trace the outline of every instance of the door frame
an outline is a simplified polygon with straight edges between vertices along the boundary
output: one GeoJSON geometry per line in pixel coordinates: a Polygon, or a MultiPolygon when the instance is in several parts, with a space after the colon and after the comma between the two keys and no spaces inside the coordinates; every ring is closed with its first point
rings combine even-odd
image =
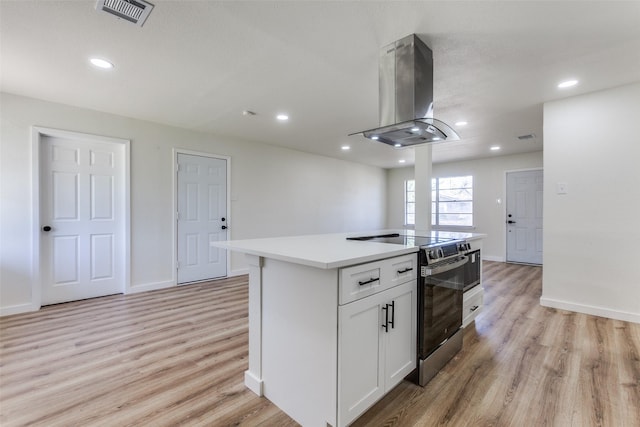
{"type": "Polygon", "coordinates": [[[41,308],[42,296],[41,251],[41,245],[42,235],[40,231],[42,226],[41,221],[41,197],[40,178],[42,141],[44,137],[56,137],[76,140],[102,142],[124,145],[124,169],[123,220],[124,224],[123,261],[123,293],[130,292],[131,241],[130,214],[130,140],[126,139],[116,138],[39,126],[31,126],[32,162],[32,222],[32,273],[31,300],[32,310],[36,311],[41,308]]]}
{"type": "MultiPolygon", "coordinates": [[[[177,270],[178,254],[178,216],[178,155],[181,154],[205,157],[222,160],[226,161],[226,217],[228,220],[231,216],[231,156],[220,155],[186,149],[174,148],[172,157],[173,167],[173,190],[174,188],[172,221],[173,225],[173,240],[172,245],[173,249],[172,262],[172,281],[173,285],[178,286],[177,270]]],[[[231,256],[226,256],[226,277],[230,277],[230,262],[231,256]]],[[[228,240],[231,240],[232,228],[228,227],[227,232],[228,240]]]]}
{"type": "MultiPolygon", "coordinates": [[[[507,253],[508,249],[507,234],[506,224],[507,218],[507,176],[509,173],[513,173],[533,171],[544,171],[544,167],[534,167],[532,168],[527,168],[508,170],[504,170],[503,187],[503,192],[504,196],[502,214],[502,240],[504,244],[503,262],[507,262],[507,253]]],[[[543,219],[543,225],[544,223],[544,217],[543,219]]],[[[544,186],[543,191],[544,193],[544,186]]]]}

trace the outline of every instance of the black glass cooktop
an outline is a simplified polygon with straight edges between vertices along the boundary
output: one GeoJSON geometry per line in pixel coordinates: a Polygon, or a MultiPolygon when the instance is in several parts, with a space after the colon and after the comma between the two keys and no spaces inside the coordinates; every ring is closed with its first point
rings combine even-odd
{"type": "Polygon", "coordinates": [[[455,240],[450,238],[437,238],[426,236],[403,235],[398,233],[393,233],[389,234],[385,234],[369,236],[347,237],[347,240],[366,241],[385,243],[397,244],[414,246],[418,246],[422,247],[435,245],[455,240]]]}

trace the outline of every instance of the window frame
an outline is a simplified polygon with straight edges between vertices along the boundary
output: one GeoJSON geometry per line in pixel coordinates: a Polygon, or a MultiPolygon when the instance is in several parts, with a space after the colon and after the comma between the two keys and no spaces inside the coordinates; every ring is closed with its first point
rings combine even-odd
{"type": "MultiPolygon", "coordinates": [[[[473,175],[461,175],[455,176],[436,177],[432,178],[432,201],[432,214],[431,225],[433,229],[466,230],[475,229],[474,189],[474,179],[473,175]],[[441,225],[441,215],[445,215],[445,213],[440,212],[441,182],[448,179],[468,178],[471,182],[470,191],[471,189],[471,199],[460,201],[463,203],[471,203],[471,212],[462,214],[471,216],[471,225],[441,225]],[[435,192],[435,197],[433,196],[435,192]]],[[[404,207],[404,225],[407,227],[415,227],[415,179],[409,179],[404,181],[404,196],[405,200],[404,207]],[[410,204],[414,205],[414,222],[409,224],[408,217],[410,204]],[[414,193],[414,197],[412,202],[409,201],[408,192],[414,193]],[[413,182],[413,190],[409,191],[409,182],[413,182]]],[[[455,190],[460,188],[451,188],[455,190]]],[[[455,204],[455,201],[450,202],[455,204]]]]}
{"type": "Polygon", "coordinates": [[[410,179],[404,181],[404,212],[403,221],[405,227],[415,227],[415,180],[408,180],[410,179]],[[409,215],[413,215],[413,222],[410,223],[408,220],[409,215]],[[413,205],[413,213],[409,213],[409,205],[413,205]],[[410,197],[409,198],[409,193],[413,193],[413,201],[409,201],[410,197]],[[413,184],[413,189],[409,191],[409,184],[411,181],[413,184]]]}

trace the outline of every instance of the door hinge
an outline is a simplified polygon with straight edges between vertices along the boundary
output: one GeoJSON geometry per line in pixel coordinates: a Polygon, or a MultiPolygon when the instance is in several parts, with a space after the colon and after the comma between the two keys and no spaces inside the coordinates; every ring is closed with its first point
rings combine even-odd
{"type": "Polygon", "coordinates": [[[176,263],[176,270],[180,269],[180,263],[178,260],[176,263]]]}
{"type": "Polygon", "coordinates": [[[176,165],[176,172],[179,172],[180,170],[180,165],[178,162],[176,165]]]}
{"type": "Polygon", "coordinates": [[[180,220],[180,212],[176,212],[176,219],[179,220],[180,220]]]}

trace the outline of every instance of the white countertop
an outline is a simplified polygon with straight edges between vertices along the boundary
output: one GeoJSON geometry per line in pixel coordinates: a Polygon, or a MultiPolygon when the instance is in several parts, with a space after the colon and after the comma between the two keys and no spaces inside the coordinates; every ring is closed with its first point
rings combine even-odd
{"type": "MultiPolygon", "coordinates": [[[[376,231],[281,237],[214,242],[210,245],[233,251],[324,269],[339,268],[391,257],[417,252],[418,246],[374,242],[346,240],[346,237],[393,233],[408,234],[414,234],[414,230],[374,230],[376,231]]],[[[486,237],[486,234],[469,233],[437,232],[433,231],[429,233],[415,231],[415,235],[448,238],[472,240],[486,237]]]]}

